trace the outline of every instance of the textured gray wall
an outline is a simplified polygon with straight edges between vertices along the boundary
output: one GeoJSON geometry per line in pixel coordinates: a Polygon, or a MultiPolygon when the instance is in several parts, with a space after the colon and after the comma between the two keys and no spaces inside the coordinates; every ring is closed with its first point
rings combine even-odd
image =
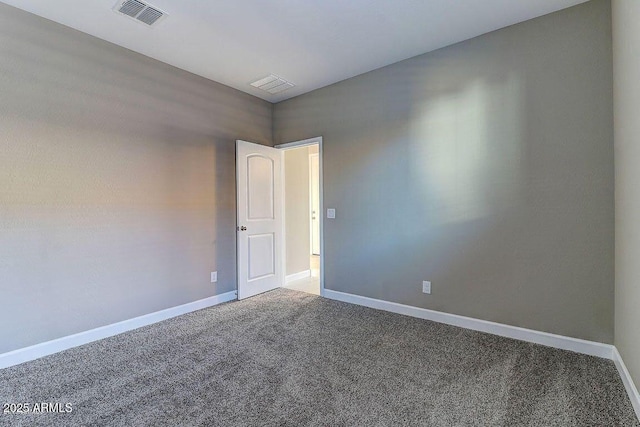
{"type": "Polygon", "coordinates": [[[614,104],[615,166],[616,194],[615,198],[616,216],[616,244],[615,327],[615,344],[622,356],[636,386],[640,386],[640,206],[640,123],[638,116],[640,109],[640,58],[638,54],[640,50],[640,3],[636,0],[613,0],[614,79],[614,104]]]}
{"type": "Polygon", "coordinates": [[[0,3],[0,296],[0,353],[211,296],[235,289],[235,138],[271,145],[272,108],[271,104],[0,3]],[[218,269],[220,282],[211,285],[209,272],[218,269]]]}
{"type": "Polygon", "coordinates": [[[277,143],[324,136],[324,206],[337,208],[337,220],[325,220],[325,287],[335,290],[606,343],[613,342],[614,233],[611,24],[610,1],[596,0],[367,73],[276,105],[274,112],[274,138],[277,143]],[[429,296],[421,293],[421,280],[433,281],[433,293],[429,296]]]}
{"type": "Polygon", "coordinates": [[[286,274],[289,275],[310,269],[310,210],[309,177],[309,147],[304,147],[284,151],[285,163],[285,186],[286,264],[286,274]]]}

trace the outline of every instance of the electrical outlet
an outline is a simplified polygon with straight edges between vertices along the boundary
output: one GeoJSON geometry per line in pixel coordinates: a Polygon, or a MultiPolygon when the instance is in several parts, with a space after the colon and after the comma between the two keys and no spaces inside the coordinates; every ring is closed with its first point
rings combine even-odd
{"type": "Polygon", "coordinates": [[[213,272],[211,272],[211,283],[213,283],[217,282],[217,271],[213,272]]]}
{"type": "Polygon", "coordinates": [[[426,294],[431,294],[431,282],[429,281],[423,281],[422,288],[422,292],[426,294]]]}

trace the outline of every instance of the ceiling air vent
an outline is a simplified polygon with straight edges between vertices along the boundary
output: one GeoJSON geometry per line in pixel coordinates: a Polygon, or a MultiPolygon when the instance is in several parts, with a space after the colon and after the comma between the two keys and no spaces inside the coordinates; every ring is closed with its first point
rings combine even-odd
{"type": "Polygon", "coordinates": [[[295,85],[275,75],[271,74],[271,75],[251,83],[251,87],[252,86],[265,91],[271,94],[275,94],[286,90],[291,88],[295,86],[295,85]]]}
{"type": "Polygon", "coordinates": [[[118,12],[150,26],[157,22],[166,15],[164,12],[158,9],[138,0],[119,0],[113,9],[118,12]]]}

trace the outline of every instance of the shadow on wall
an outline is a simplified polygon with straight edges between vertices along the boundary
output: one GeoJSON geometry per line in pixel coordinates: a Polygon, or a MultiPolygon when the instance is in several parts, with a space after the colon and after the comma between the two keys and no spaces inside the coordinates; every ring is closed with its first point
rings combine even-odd
{"type": "Polygon", "coordinates": [[[576,337],[610,343],[613,337],[613,155],[611,95],[611,52],[609,4],[605,1],[588,3],[395,64],[276,105],[275,135],[278,143],[323,135],[325,205],[337,208],[337,219],[325,222],[325,287],[335,290],[576,337]],[[433,293],[428,296],[421,293],[421,280],[433,281],[433,293]]]}
{"type": "MultiPolygon", "coordinates": [[[[361,224],[352,228],[346,250],[352,254],[337,267],[347,269],[347,264],[368,265],[356,281],[361,294],[412,303],[419,294],[419,287],[409,290],[394,285],[399,274],[412,276],[415,283],[428,279],[451,286],[453,280],[463,285],[468,277],[454,277],[475,268],[483,268],[478,288],[493,275],[486,264],[498,262],[493,266],[501,276],[509,266],[509,254],[513,245],[491,245],[491,234],[508,225],[505,220],[523,204],[524,171],[523,84],[517,72],[512,71],[502,76],[478,76],[477,70],[466,70],[463,75],[448,72],[444,78],[424,79],[424,70],[416,69],[416,75],[404,75],[413,89],[410,93],[401,87],[387,87],[386,91],[397,94],[390,103],[373,113],[396,118],[352,125],[367,132],[347,130],[350,147],[340,146],[340,157],[349,167],[343,169],[345,177],[337,191],[343,216],[361,215],[361,224]],[[467,258],[468,247],[492,249],[486,258],[477,253],[467,258]],[[376,266],[395,265],[392,272],[376,266]]],[[[435,288],[438,296],[432,308],[446,310],[448,289],[435,288]]],[[[482,296],[471,290],[463,295],[453,293],[450,298],[470,304],[482,296]]],[[[371,101],[359,98],[358,105],[373,105],[371,101]]],[[[508,236],[501,236],[500,240],[507,244],[508,236]]]]}

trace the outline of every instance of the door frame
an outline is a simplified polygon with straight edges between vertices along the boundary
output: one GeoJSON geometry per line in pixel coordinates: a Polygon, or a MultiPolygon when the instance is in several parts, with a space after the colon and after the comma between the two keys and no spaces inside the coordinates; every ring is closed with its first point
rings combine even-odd
{"type": "MultiPolygon", "coordinates": [[[[325,297],[325,260],[324,229],[324,204],[323,153],[323,136],[312,138],[275,145],[274,148],[285,150],[295,148],[318,144],[319,168],[319,198],[320,222],[319,226],[320,264],[320,296],[325,297]]],[[[283,222],[282,226],[284,235],[282,249],[282,267],[284,272],[283,279],[283,286],[286,275],[286,215],[284,215],[285,209],[284,205],[285,201],[285,195],[282,199],[283,222]]],[[[282,174],[284,183],[286,169],[283,164],[283,170],[282,174]]],[[[283,185],[283,193],[286,192],[283,185]]]]}

